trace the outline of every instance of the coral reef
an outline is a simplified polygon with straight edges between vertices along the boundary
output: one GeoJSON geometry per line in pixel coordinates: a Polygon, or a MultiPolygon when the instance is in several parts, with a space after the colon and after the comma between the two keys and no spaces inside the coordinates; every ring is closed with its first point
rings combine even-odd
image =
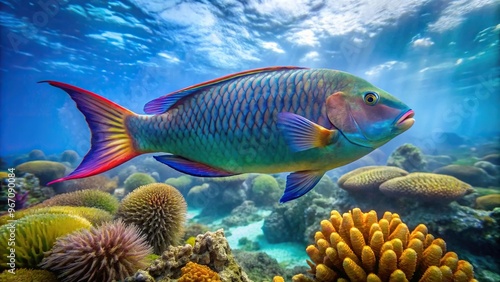
{"type": "Polygon", "coordinates": [[[339,178],[338,183],[339,187],[350,192],[370,192],[377,191],[380,185],[381,184],[390,179],[407,175],[409,173],[404,170],[397,167],[387,166],[371,166],[359,168],[348,173],[339,178]]]}
{"type": "Polygon", "coordinates": [[[192,177],[187,175],[182,175],[182,176],[175,178],[168,178],[164,183],[172,186],[179,190],[183,195],[183,196],[187,196],[187,195],[189,191],[194,185],[197,181],[192,177]]]}
{"type": "MultiPolygon", "coordinates": [[[[63,214],[35,214],[20,219],[4,225],[0,226],[0,246],[8,246],[8,242],[12,231],[15,236],[15,267],[22,268],[34,268],[40,263],[44,256],[44,252],[49,251],[56,240],[59,237],[80,229],[90,228],[91,224],[88,220],[78,216],[63,214]]],[[[0,252],[0,270],[8,267],[10,250],[9,248],[2,248],[0,252]]]]}
{"type": "Polygon", "coordinates": [[[379,187],[380,191],[389,196],[394,197],[405,197],[420,200],[420,201],[446,203],[456,200],[473,191],[472,187],[470,185],[450,176],[430,173],[412,173],[406,176],[394,178],[383,183],[379,187]]]}
{"type": "Polygon", "coordinates": [[[93,227],[89,230],[84,230],[70,234],[57,240],[52,249],[41,262],[40,267],[51,271],[57,273],[58,278],[63,282],[80,281],[109,281],[122,280],[136,272],[139,269],[146,267],[147,256],[151,251],[144,238],[134,226],[127,226],[119,220],[114,222],[106,223],[97,228],[93,227]]]}
{"type": "MultiPolygon", "coordinates": [[[[321,179],[316,185],[314,188],[314,191],[326,197],[333,197],[337,188],[337,184],[333,182],[331,178],[327,175],[325,174],[321,179]]],[[[280,185],[280,191],[284,191],[285,187],[285,183],[282,184],[284,185],[280,185]]]]}
{"type": "MultiPolygon", "coordinates": [[[[307,242],[313,227],[319,218],[323,218],[329,214],[332,204],[330,200],[313,191],[298,199],[281,205],[276,205],[270,215],[265,218],[262,230],[267,241],[271,243],[290,242],[297,242],[302,243],[307,242]]],[[[340,190],[346,194],[347,192],[340,190]]]]}
{"type": "Polygon", "coordinates": [[[181,269],[182,275],[177,281],[180,282],[210,282],[221,281],[219,275],[206,266],[191,262],[189,262],[181,269]]]}
{"type": "Polygon", "coordinates": [[[177,279],[181,277],[182,273],[181,269],[190,261],[199,264],[204,265],[217,272],[222,282],[249,282],[251,281],[235,260],[231,250],[222,230],[218,230],[215,232],[208,232],[197,236],[194,247],[188,244],[176,247],[169,246],[168,250],[163,253],[160,259],[155,260],[145,271],[139,271],[134,275],[126,279],[125,282],[160,281],[170,281],[167,279],[177,279]]]}
{"type": "Polygon", "coordinates": [[[455,159],[450,156],[446,155],[425,155],[425,159],[427,164],[426,167],[427,170],[432,171],[438,168],[448,165],[452,164],[455,159]]]}
{"type": "Polygon", "coordinates": [[[52,206],[48,207],[41,208],[37,207],[34,207],[18,211],[14,214],[14,218],[7,214],[0,217],[0,225],[7,224],[11,220],[16,220],[30,215],[37,214],[67,214],[74,215],[82,217],[86,219],[94,225],[98,225],[104,222],[112,220],[113,216],[108,212],[97,208],[72,206],[52,206]]]}
{"type": "Polygon", "coordinates": [[[53,180],[60,178],[64,176],[66,171],[66,167],[62,164],[57,162],[49,161],[30,161],[21,164],[16,167],[16,172],[23,173],[30,173],[35,175],[39,179],[41,184],[44,185],[53,180]]]}
{"type": "Polygon", "coordinates": [[[32,150],[28,155],[29,160],[32,161],[42,160],[46,160],[46,157],[44,152],[40,150],[36,149],[34,150],[32,150]]]}
{"type": "Polygon", "coordinates": [[[239,264],[247,274],[250,279],[255,282],[262,282],[269,281],[269,277],[272,277],[278,275],[283,275],[284,270],[278,263],[275,259],[263,252],[248,252],[237,250],[235,250],[234,253],[236,259],[239,264]]]}
{"type": "Polygon", "coordinates": [[[458,165],[447,165],[449,166],[442,167],[435,170],[434,173],[448,175],[452,176],[469,184],[473,186],[486,187],[490,185],[495,182],[495,179],[482,169],[474,166],[458,165]]]}
{"type": "Polygon", "coordinates": [[[193,224],[188,224],[185,228],[185,230],[184,235],[182,240],[185,241],[189,238],[194,237],[194,239],[197,235],[206,233],[206,232],[210,230],[211,229],[207,226],[199,223],[195,223],[193,224]]]}
{"type": "Polygon", "coordinates": [[[187,199],[188,205],[195,207],[202,208],[200,215],[200,217],[210,218],[224,216],[231,212],[236,207],[242,204],[246,197],[245,190],[246,186],[245,182],[248,176],[247,174],[228,177],[216,178],[202,178],[204,184],[191,188],[188,194],[187,199]]]}
{"type": "Polygon", "coordinates": [[[481,158],[482,161],[486,161],[491,163],[495,165],[500,165],[500,155],[499,153],[495,153],[493,154],[489,154],[481,158]]]}
{"type": "Polygon", "coordinates": [[[168,245],[174,245],[180,242],[184,231],[183,230],[186,218],[187,208],[186,203],[181,193],[176,189],[169,185],[161,183],[154,183],[147,185],[141,186],[130,193],[123,199],[116,216],[123,219],[128,224],[135,224],[143,234],[145,234],[150,245],[153,247],[156,254],[160,254],[167,249],[168,245]]]}
{"type": "MultiPolygon", "coordinates": [[[[469,281],[474,279],[473,267],[468,261],[460,260],[455,252],[447,252],[445,241],[428,233],[427,227],[421,223],[412,231],[403,223],[398,214],[386,212],[380,220],[374,210],[364,214],[360,209],[354,209],[348,213],[342,214],[332,209],[330,219],[320,221],[321,229],[315,235],[315,244],[307,247],[306,251],[311,259],[308,263],[316,281],[342,281],[339,279],[348,279],[348,281],[407,281],[420,278],[424,281],[441,281],[461,277],[469,281]]],[[[309,281],[302,275],[298,275],[294,281],[309,281]]]]}
{"type": "Polygon", "coordinates": [[[113,191],[117,186],[118,178],[114,177],[113,179],[109,179],[109,178],[103,175],[96,175],[90,177],[72,180],[66,181],[64,183],[64,188],[66,192],[71,192],[88,189],[99,190],[110,193],[113,193],[113,191]]]}
{"type": "Polygon", "coordinates": [[[256,176],[252,181],[249,195],[249,199],[253,201],[257,206],[269,206],[274,204],[278,202],[280,197],[281,197],[282,191],[276,179],[272,176],[264,174],[256,176]]]}
{"type": "Polygon", "coordinates": [[[258,213],[259,209],[255,205],[253,201],[244,201],[241,205],[233,209],[229,215],[222,220],[222,225],[225,227],[243,226],[260,220],[264,217],[258,213]]]}
{"type": "Polygon", "coordinates": [[[36,207],[61,206],[75,206],[92,207],[101,209],[109,212],[113,214],[117,211],[119,205],[118,200],[108,193],[101,191],[100,190],[88,190],[84,190],[61,194],[57,195],[50,199],[46,200],[36,207]]]}
{"type": "Polygon", "coordinates": [[[65,162],[70,164],[71,166],[75,166],[79,160],[80,158],[80,157],[76,151],[72,150],[65,150],[61,155],[60,160],[61,162],[65,162]]]}
{"type": "Polygon", "coordinates": [[[499,168],[500,166],[498,166],[486,161],[479,161],[475,163],[474,162],[474,166],[478,168],[482,169],[488,173],[489,175],[493,177],[498,176],[499,172],[499,168]]]}
{"type": "MultiPolygon", "coordinates": [[[[32,174],[28,173],[24,173],[23,177],[19,177],[16,175],[15,187],[16,193],[16,210],[20,210],[41,202],[55,195],[53,188],[49,187],[41,187],[38,178],[32,174]]],[[[4,207],[0,210],[6,211],[8,207],[8,199],[7,195],[8,191],[8,183],[6,179],[2,179],[0,182],[0,207],[4,207]]]]}
{"type": "Polygon", "coordinates": [[[138,173],[134,173],[126,178],[124,182],[125,193],[129,193],[135,189],[141,186],[149,184],[155,183],[156,181],[152,176],[146,173],[142,173],[136,172],[138,173]]]}
{"type": "Polygon", "coordinates": [[[395,150],[389,157],[387,163],[388,166],[395,166],[410,172],[422,171],[426,171],[427,162],[424,155],[419,148],[411,144],[406,143],[402,145],[395,150]]]}
{"type": "Polygon", "coordinates": [[[30,269],[26,269],[20,268],[22,269],[16,269],[15,274],[10,273],[5,271],[0,274],[0,281],[5,282],[58,282],[56,275],[51,272],[44,270],[30,269]]]}
{"type": "Polygon", "coordinates": [[[477,198],[475,204],[476,208],[486,210],[492,210],[498,207],[500,207],[500,194],[491,194],[489,195],[481,196],[477,198]]]}

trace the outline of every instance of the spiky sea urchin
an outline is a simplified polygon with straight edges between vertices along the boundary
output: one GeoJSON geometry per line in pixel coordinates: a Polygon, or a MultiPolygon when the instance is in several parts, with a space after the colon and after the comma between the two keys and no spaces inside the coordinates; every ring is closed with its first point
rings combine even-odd
{"type": "Polygon", "coordinates": [[[149,244],[153,246],[155,254],[160,254],[167,249],[169,245],[178,244],[183,234],[187,206],[184,198],[180,192],[170,185],[159,183],[154,183],[139,187],[126,196],[122,201],[116,216],[121,218],[128,224],[135,224],[147,238],[149,244]]]}
{"type": "Polygon", "coordinates": [[[108,222],[97,228],[93,227],[89,230],[84,230],[70,234],[57,240],[52,249],[43,260],[40,266],[57,274],[61,282],[72,281],[108,281],[123,280],[128,276],[132,275],[139,269],[146,267],[148,261],[146,257],[151,253],[151,249],[145,241],[145,237],[141,236],[137,228],[132,225],[128,226],[120,220],[112,222],[108,222]]]}

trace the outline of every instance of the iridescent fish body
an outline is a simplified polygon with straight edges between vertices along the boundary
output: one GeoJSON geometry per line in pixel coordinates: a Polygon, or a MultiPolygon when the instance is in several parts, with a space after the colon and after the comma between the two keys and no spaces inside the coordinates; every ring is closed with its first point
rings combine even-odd
{"type": "Polygon", "coordinates": [[[78,168],[69,175],[54,182],[90,176],[110,169],[140,154],[154,152],[167,152],[171,154],[154,157],[159,161],[177,170],[191,175],[207,177],[220,177],[252,172],[259,173],[273,173],[293,171],[288,177],[285,192],[280,201],[284,202],[300,197],[314,187],[326,171],[349,163],[367,154],[412,126],[414,113],[404,104],[386,92],[357,77],[344,72],[325,69],[308,69],[292,67],[272,67],[238,73],[183,89],[158,98],[146,104],[145,111],[148,115],[138,115],[95,94],[73,86],[53,81],[49,83],[66,91],[76,103],[86,118],[92,133],[91,148],[78,168]]]}

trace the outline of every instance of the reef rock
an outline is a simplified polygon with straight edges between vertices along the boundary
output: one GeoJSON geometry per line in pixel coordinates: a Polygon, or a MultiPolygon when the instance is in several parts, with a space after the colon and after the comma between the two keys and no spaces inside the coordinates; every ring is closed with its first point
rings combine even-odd
{"type": "Polygon", "coordinates": [[[419,171],[421,172],[426,171],[427,161],[426,163],[425,157],[421,150],[417,147],[411,144],[406,143],[397,148],[389,157],[387,164],[389,166],[395,166],[405,170],[409,172],[415,172],[419,171]]]}
{"type": "Polygon", "coordinates": [[[457,178],[473,186],[487,187],[495,183],[495,179],[491,176],[484,170],[480,168],[474,166],[460,165],[449,165],[435,170],[434,173],[441,174],[449,175],[457,178]]]}
{"type": "Polygon", "coordinates": [[[228,282],[251,282],[247,275],[235,260],[231,250],[222,230],[214,232],[208,232],[197,236],[194,247],[188,244],[176,247],[171,246],[164,252],[160,258],[155,260],[145,271],[139,271],[134,275],[124,280],[127,282],[136,282],[171,281],[167,279],[177,279],[181,277],[182,273],[181,269],[190,262],[208,266],[212,270],[218,273],[221,281],[228,282]]]}
{"type": "Polygon", "coordinates": [[[265,282],[269,281],[270,277],[278,275],[282,275],[286,272],[279,264],[276,259],[273,258],[263,252],[248,252],[236,250],[234,254],[241,267],[244,269],[250,279],[255,282],[265,282]]]}
{"type": "Polygon", "coordinates": [[[487,161],[479,161],[475,163],[474,162],[474,166],[478,168],[480,168],[487,172],[489,175],[494,177],[498,175],[499,174],[500,166],[499,166],[487,161]]]}
{"type": "Polygon", "coordinates": [[[66,167],[62,164],[57,162],[48,161],[44,161],[40,160],[41,161],[32,161],[26,162],[21,164],[16,167],[16,172],[25,173],[30,173],[34,175],[39,178],[41,184],[44,185],[53,180],[60,178],[64,176],[66,171],[66,167]]]}
{"type": "Polygon", "coordinates": [[[500,165],[500,154],[496,153],[495,154],[491,154],[487,155],[480,159],[483,161],[486,161],[491,163],[495,165],[500,165]]]}
{"type": "Polygon", "coordinates": [[[430,171],[432,171],[441,167],[452,164],[455,160],[453,157],[446,155],[425,155],[425,159],[427,163],[426,169],[430,171]]]}

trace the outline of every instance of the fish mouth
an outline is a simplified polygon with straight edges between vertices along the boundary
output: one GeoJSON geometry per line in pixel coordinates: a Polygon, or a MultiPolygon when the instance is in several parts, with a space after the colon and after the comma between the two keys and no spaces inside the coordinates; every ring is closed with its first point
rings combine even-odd
{"type": "Polygon", "coordinates": [[[413,117],[414,117],[414,111],[410,109],[405,113],[396,121],[395,126],[397,128],[403,131],[407,130],[408,129],[413,125],[415,121],[413,117]]]}

